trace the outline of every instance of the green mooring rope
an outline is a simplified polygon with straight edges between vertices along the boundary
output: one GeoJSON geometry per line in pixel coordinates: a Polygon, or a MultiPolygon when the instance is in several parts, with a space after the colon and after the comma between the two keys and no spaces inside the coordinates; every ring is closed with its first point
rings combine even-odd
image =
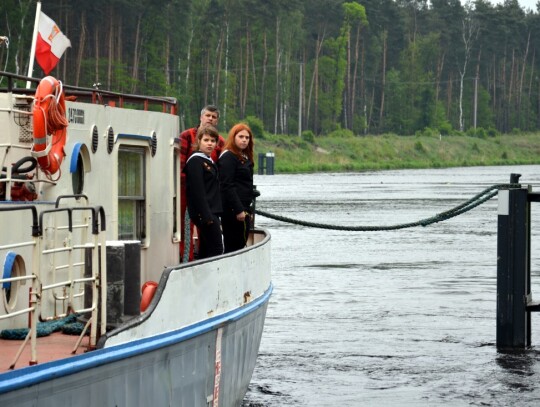
{"type": "MultiPolygon", "coordinates": [[[[352,231],[380,231],[395,230],[419,226],[426,226],[452,218],[473,209],[478,206],[487,201],[497,194],[499,190],[504,190],[514,188],[521,188],[521,184],[496,184],[485,189],[467,201],[449,210],[437,214],[431,217],[408,223],[384,226],[343,226],[317,223],[304,221],[273,214],[258,209],[254,210],[256,214],[272,219],[280,221],[309,227],[333,230],[352,231]]],[[[68,334],[80,334],[85,325],[76,321],[78,314],[73,314],[64,318],[52,321],[38,323],[37,332],[38,337],[45,336],[60,330],[68,334]]],[[[0,338],[7,339],[24,339],[29,331],[26,327],[19,329],[0,330],[0,338]]],[[[185,246],[183,256],[184,262],[188,260],[190,247],[190,220],[186,210],[185,227],[185,246]]]]}
{"type": "MultiPolygon", "coordinates": [[[[54,332],[62,330],[64,331],[66,327],[70,326],[71,327],[76,324],[76,320],[79,314],[71,314],[66,317],[55,320],[43,322],[39,322],[37,325],[37,337],[47,336],[54,332]]],[[[21,340],[27,337],[29,329],[27,328],[20,328],[18,329],[5,329],[0,332],[0,338],[12,340],[21,340]]],[[[69,332],[65,333],[75,334],[72,327],[69,332]]],[[[82,327],[78,332],[79,335],[82,331],[82,327]]]]}
{"type": "Polygon", "coordinates": [[[496,184],[487,188],[467,201],[449,210],[415,222],[384,226],[346,226],[334,225],[310,222],[295,219],[273,214],[257,209],[255,212],[259,215],[272,219],[280,221],[309,227],[333,230],[352,231],[380,231],[395,230],[420,226],[426,226],[452,218],[468,211],[478,206],[487,201],[497,194],[499,190],[515,188],[520,188],[522,184],[496,184]]]}

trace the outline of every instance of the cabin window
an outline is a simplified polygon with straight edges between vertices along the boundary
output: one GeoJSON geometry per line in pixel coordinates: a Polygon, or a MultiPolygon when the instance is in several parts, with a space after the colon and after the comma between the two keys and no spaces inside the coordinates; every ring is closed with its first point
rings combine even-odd
{"type": "Polygon", "coordinates": [[[121,240],[137,240],[144,242],[146,235],[146,215],[145,210],[146,202],[145,179],[145,150],[142,148],[134,148],[122,147],[119,149],[118,162],[118,238],[121,240]]]}

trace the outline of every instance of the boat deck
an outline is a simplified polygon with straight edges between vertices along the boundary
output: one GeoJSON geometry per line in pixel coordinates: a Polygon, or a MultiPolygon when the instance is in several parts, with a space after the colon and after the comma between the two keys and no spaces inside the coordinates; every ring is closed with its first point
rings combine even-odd
{"type": "MultiPolygon", "coordinates": [[[[70,335],[59,332],[54,332],[49,335],[37,338],[37,363],[42,363],[69,357],[73,355],[73,351],[79,337],[78,335],[70,335]]],[[[10,365],[12,365],[16,355],[24,340],[12,340],[0,339],[0,372],[10,371],[10,365]]],[[[28,341],[25,346],[15,366],[16,369],[28,366],[31,359],[31,350],[30,341],[28,341]]],[[[84,353],[87,349],[89,340],[86,336],[76,350],[76,354],[84,353]]]]}

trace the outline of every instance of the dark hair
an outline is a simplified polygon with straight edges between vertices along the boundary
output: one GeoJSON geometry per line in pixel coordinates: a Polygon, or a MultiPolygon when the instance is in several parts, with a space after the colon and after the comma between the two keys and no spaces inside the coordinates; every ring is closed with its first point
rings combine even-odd
{"type": "Polygon", "coordinates": [[[213,112],[217,113],[218,119],[220,115],[220,114],[219,110],[217,106],[213,105],[209,104],[211,105],[206,105],[201,111],[201,117],[206,111],[213,112]]]}
{"type": "Polygon", "coordinates": [[[234,125],[229,132],[224,148],[234,154],[239,160],[244,161],[243,154],[247,155],[250,161],[252,166],[254,165],[253,155],[254,147],[254,141],[253,134],[250,128],[247,124],[243,123],[239,123],[234,125]],[[245,130],[249,133],[250,137],[248,145],[244,151],[239,150],[235,142],[235,138],[238,133],[243,130],[245,130]]]}
{"type": "Polygon", "coordinates": [[[216,143],[217,143],[219,139],[219,135],[218,130],[214,127],[210,125],[205,125],[207,126],[201,126],[198,128],[196,136],[197,140],[197,150],[200,146],[200,141],[204,135],[208,135],[213,138],[215,139],[216,143]]]}

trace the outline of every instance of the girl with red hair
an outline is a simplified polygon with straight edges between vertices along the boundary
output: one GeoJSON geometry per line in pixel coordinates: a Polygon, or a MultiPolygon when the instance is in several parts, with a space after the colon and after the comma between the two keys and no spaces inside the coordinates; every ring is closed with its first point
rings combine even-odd
{"type": "Polygon", "coordinates": [[[254,198],[253,181],[253,169],[254,165],[253,156],[254,143],[253,134],[249,126],[241,122],[231,128],[222,153],[218,162],[221,194],[223,207],[222,220],[222,225],[225,254],[245,247],[252,221],[251,204],[254,198]]]}

